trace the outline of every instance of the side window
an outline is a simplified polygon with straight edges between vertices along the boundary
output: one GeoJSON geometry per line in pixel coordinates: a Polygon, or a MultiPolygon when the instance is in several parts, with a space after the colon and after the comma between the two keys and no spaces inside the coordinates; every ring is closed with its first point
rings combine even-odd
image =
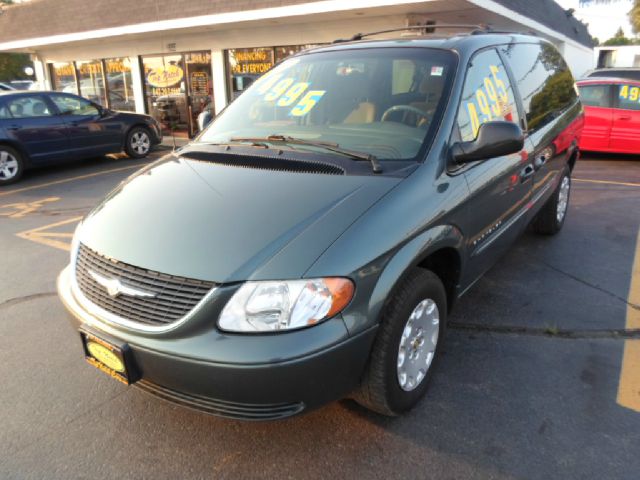
{"type": "Polygon", "coordinates": [[[529,132],[535,132],[550,123],[574,103],[577,97],[572,74],[557,49],[549,44],[511,44],[502,48],[502,52],[506,56],[521,95],[528,126],[529,132]]]}
{"type": "Polygon", "coordinates": [[[2,105],[1,107],[0,105],[0,119],[4,119],[11,118],[11,115],[8,108],[6,106],[2,105]]]}
{"type": "Polygon", "coordinates": [[[472,60],[467,70],[461,102],[458,112],[457,124],[459,131],[459,138],[463,141],[470,141],[476,138],[480,125],[485,122],[502,120],[518,123],[519,118],[513,90],[505,69],[496,51],[492,49],[478,53],[472,60]]]}
{"type": "Polygon", "coordinates": [[[610,108],[611,106],[610,85],[585,85],[579,87],[580,98],[583,104],[589,106],[610,108]]]}
{"type": "Polygon", "coordinates": [[[88,101],[83,98],[65,95],[53,94],[52,93],[51,98],[56,105],[62,115],[72,115],[91,116],[95,116],[99,114],[98,109],[88,101]]]}
{"type": "Polygon", "coordinates": [[[6,107],[9,111],[11,116],[14,118],[23,118],[44,117],[52,115],[44,97],[37,95],[25,96],[11,99],[6,102],[6,107]]]}
{"type": "Polygon", "coordinates": [[[640,87],[636,85],[626,84],[614,85],[615,91],[615,95],[617,99],[617,108],[628,110],[640,110],[640,87]]]}

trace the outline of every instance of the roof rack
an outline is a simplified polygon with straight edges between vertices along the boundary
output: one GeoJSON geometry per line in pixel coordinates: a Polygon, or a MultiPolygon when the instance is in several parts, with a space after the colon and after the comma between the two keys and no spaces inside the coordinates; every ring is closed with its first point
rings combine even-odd
{"type": "Polygon", "coordinates": [[[401,27],[385,30],[366,33],[358,33],[347,39],[336,39],[331,43],[338,43],[362,40],[363,38],[388,33],[410,30],[425,30],[425,33],[433,33],[437,29],[450,28],[463,29],[467,29],[471,30],[471,34],[488,33],[494,32],[493,31],[490,26],[486,25],[462,24],[428,24],[424,25],[418,25],[401,27]]]}

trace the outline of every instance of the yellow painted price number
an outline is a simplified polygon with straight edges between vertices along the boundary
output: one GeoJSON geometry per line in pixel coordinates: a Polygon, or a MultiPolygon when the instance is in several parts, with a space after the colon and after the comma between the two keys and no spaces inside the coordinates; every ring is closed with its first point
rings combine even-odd
{"type": "Polygon", "coordinates": [[[506,107],[509,103],[509,95],[505,83],[499,76],[500,70],[497,66],[491,65],[490,68],[491,76],[484,77],[482,86],[476,90],[473,100],[466,104],[467,109],[471,123],[474,138],[476,137],[481,124],[486,122],[491,121],[495,118],[503,118],[508,119],[509,112],[505,113],[506,107]]]}
{"type": "Polygon", "coordinates": [[[293,84],[294,80],[293,78],[285,78],[276,84],[264,97],[264,101],[274,101],[284,93],[293,84]]]}
{"type": "Polygon", "coordinates": [[[263,100],[268,101],[274,101],[278,107],[285,107],[293,105],[302,96],[298,103],[292,109],[289,114],[295,116],[303,116],[310,112],[326,92],[325,90],[311,90],[304,94],[311,83],[305,82],[300,82],[294,83],[295,79],[291,77],[280,80],[279,76],[276,76],[274,80],[270,79],[263,84],[258,85],[258,94],[264,94],[263,100]]]}
{"type": "Polygon", "coordinates": [[[256,81],[255,86],[259,95],[264,95],[282,76],[282,74],[267,73],[260,78],[256,81]]]}
{"type": "Polygon", "coordinates": [[[620,90],[619,97],[625,99],[632,101],[640,101],[640,87],[632,86],[628,85],[624,85],[620,90]]]}
{"type": "Polygon", "coordinates": [[[288,106],[293,104],[304,92],[308,87],[310,83],[304,82],[298,82],[292,86],[285,94],[281,96],[277,102],[277,106],[282,107],[288,106]]]}
{"type": "Polygon", "coordinates": [[[291,110],[290,114],[293,116],[304,116],[312,110],[319,101],[326,92],[327,91],[321,90],[312,90],[306,93],[306,94],[296,106],[291,110]]]}

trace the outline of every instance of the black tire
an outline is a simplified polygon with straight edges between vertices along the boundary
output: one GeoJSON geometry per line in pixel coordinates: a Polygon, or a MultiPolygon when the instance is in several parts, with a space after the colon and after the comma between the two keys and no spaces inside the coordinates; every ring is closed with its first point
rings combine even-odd
{"type": "Polygon", "coordinates": [[[129,157],[137,159],[146,157],[151,152],[151,138],[152,138],[150,130],[144,127],[137,126],[139,127],[133,127],[127,134],[125,142],[125,152],[129,157]]]}
{"type": "Polygon", "coordinates": [[[543,235],[555,235],[561,230],[564,224],[567,214],[571,188],[571,170],[566,166],[559,184],[556,190],[543,207],[534,220],[532,224],[533,230],[537,233],[543,235]],[[565,182],[567,186],[566,192],[566,196],[564,204],[564,212],[560,219],[559,208],[559,204],[561,204],[561,197],[563,194],[565,182]]]}
{"type": "Polygon", "coordinates": [[[425,394],[442,346],[446,329],[447,307],[446,292],[441,280],[432,271],[416,268],[409,272],[408,276],[394,292],[384,308],[378,333],[373,345],[369,360],[360,388],[354,395],[354,399],[363,406],[384,415],[395,416],[412,408],[425,394]],[[436,304],[439,314],[438,339],[432,361],[422,381],[411,391],[404,390],[400,385],[398,366],[398,356],[401,338],[412,312],[425,299],[432,299],[436,304]]]}
{"type": "Polygon", "coordinates": [[[17,182],[22,177],[24,170],[24,161],[22,155],[14,148],[4,145],[0,145],[0,186],[8,185],[17,182]]]}

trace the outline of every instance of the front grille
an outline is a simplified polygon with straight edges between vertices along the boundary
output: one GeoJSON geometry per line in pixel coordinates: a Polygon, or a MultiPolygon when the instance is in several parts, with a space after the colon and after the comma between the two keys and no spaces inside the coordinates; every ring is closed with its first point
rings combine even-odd
{"type": "Polygon", "coordinates": [[[269,404],[250,404],[225,401],[192,394],[182,393],[156,384],[147,380],[142,380],[132,384],[144,391],[171,403],[212,415],[235,419],[250,420],[273,420],[282,419],[302,412],[306,406],[301,402],[269,404]]]}
{"type": "Polygon", "coordinates": [[[89,301],[104,310],[122,319],[148,326],[162,326],[175,322],[191,311],[195,306],[216,284],[214,283],[164,274],[129,265],[103,256],[81,244],[77,255],[75,275],[79,289],[89,301]],[[153,297],[135,296],[123,292],[114,297],[109,294],[106,287],[97,282],[94,276],[110,279],[117,279],[124,287],[155,295],[153,297]]]}

